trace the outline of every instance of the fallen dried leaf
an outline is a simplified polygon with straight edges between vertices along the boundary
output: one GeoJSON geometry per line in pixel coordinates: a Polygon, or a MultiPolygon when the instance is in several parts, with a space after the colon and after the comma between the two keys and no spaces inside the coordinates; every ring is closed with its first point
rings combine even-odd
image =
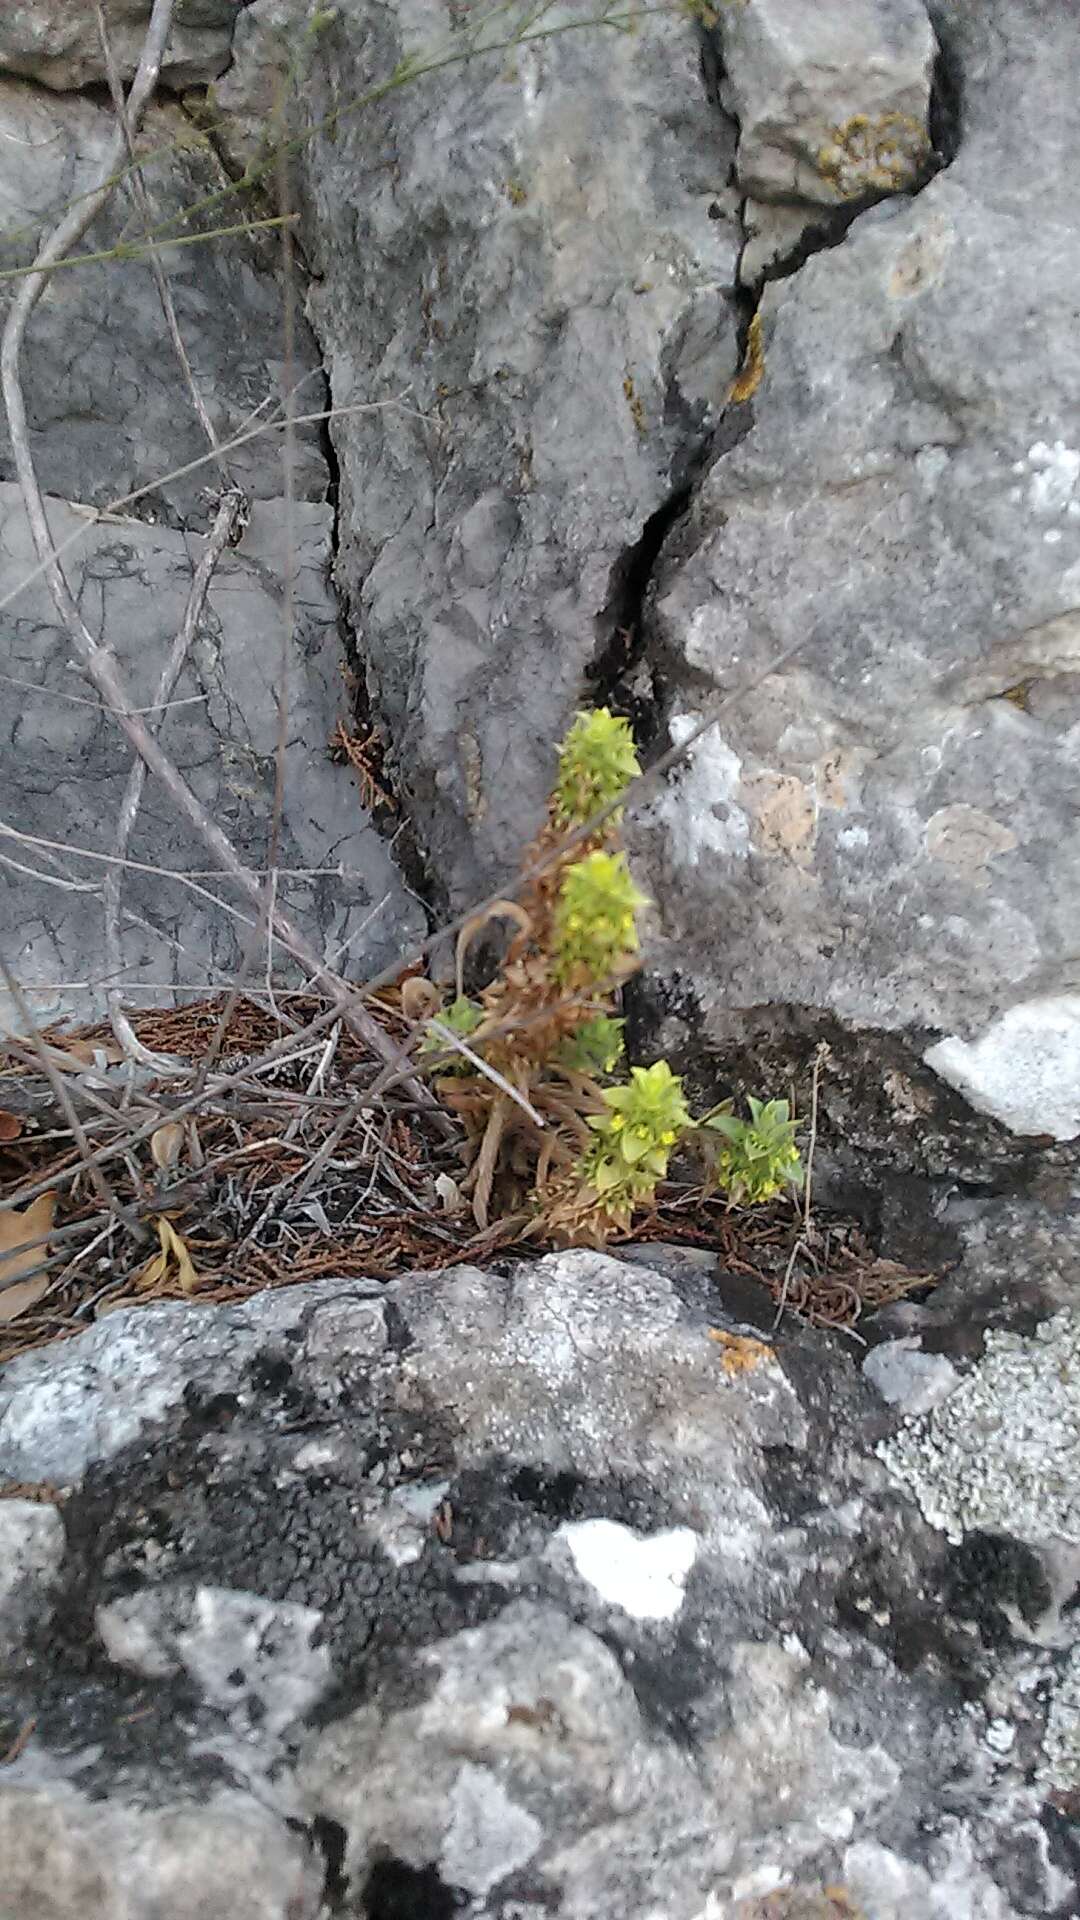
{"type": "Polygon", "coordinates": [[[150,1152],[155,1164],[159,1169],[166,1170],[177,1162],[184,1143],[185,1133],[183,1125],[175,1120],[163,1124],[152,1134],[150,1142],[150,1152]]]}
{"type": "Polygon", "coordinates": [[[49,1273],[42,1272],[22,1281],[21,1276],[29,1273],[42,1262],[46,1252],[45,1246],[32,1244],[42,1241],[52,1229],[57,1197],[54,1190],[41,1195],[21,1212],[15,1211],[0,1214],[0,1323],[10,1322],[36,1304],[42,1297],[49,1283],[49,1273]]]}
{"type": "Polygon", "coordinates": [[[160,1249],[135,1278],[134,1285],[139,1292],[148,1291],[165,1279],[172,1264],[176,1266],[176,1277],[183,1292],[190,1293],[198,1289],[199,1279],[186,1244],[165,1216],[158,1216],[155,1222],[159,1237],[160,1249]]]}
{"type": "Polygon", "coordinates": [[[71,1038],[59,1045],[55,1042],[50,1043],[47,1050],[52,1064],[62,1071],[80,1073],[89,1068],[100,1068],[121,1063],[125,1057],[121,1048],[101,1039],[96,1040],[71,1038]]]}
{"type": "Polygon", "coordinates": [[[414,1022],[428,1019],[438,1012],[442,1003],[442,997],[433,982],[425,978],[413,976],[403,980],[400,991],[400,1006],[405,1018],[414,1022]]]}
{"type": "Polygon", "coordinates": [[[23,1130],[23,1118],[10,1110],[0,1109],[0,1144],[8,1144],[19,1138],[23,1130]]]}
{"type": "Polygon", "coordinates": [[[458,1184],[449,1174],[441,1173],[435,1177],[434,1186],[444,1213],[451,1217],[461,1214],[465,1207],[465,1202],[458,1184]]]}

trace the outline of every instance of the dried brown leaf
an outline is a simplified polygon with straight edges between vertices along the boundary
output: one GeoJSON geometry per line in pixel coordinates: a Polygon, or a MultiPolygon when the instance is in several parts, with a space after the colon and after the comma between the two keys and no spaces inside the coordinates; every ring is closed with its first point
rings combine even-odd
{"type": "Polygon", "coordinates": [[[54,1190],[41,1195],[23,1210],[0,1214],[0,1323],[8,1323],[28,1310],[42,1298],[49,1283],[49,1275],[42,1271],[25,1280],[20,1277],[29,1273],[43,1261],[46,1249],[33,1243],[42,1241],[52,1228],[57,1197],[54,1190]]]}
{"type": "Polygon", "coordinates": [[[444,1172],[437,1175],[434,1182],[434,1187],[444,1213],[450,1216],[457,1216],[464,1210],[465,1202],[458,1183],[448,1174],[444,1172]]]}
{"type": "Polygon", "coordinates": [[[48,1046],[49,1059],[59,1070],[74,1073],[81,1073],[87,1069],[122,1063],[124,1056],[123,1051],[117,1046],[102,1039],[97,1040],[70,1038],[63,1041],[62,1046],[52,1041],[48,1046]]]}
{"type": "Polygon", "coordinates": [[[167,1218],[161,1215],[155,1221],[160,1243],[159,1251],[150,1259],[133,1281],[139,1292],[149,1291],[167,1277],[171,1266],[175,1265],[176,1277],[183,1292],[192,1293],[198,1288],[199,1279],[186,1244],[167,1218]]]}
{"type": "Polygon", "coordinates": [[[414,1022],[428,1019],[438,1012],[442,1003],[442,997],[432,981],[421,977],[414,976],[403,981],[400,992],[401,1009],[405,1018],[414,1022]]]}
{"type": "Polygon", "coordinates": [[[0,1109],[0,1144],[9,1144],[19,1138],[23,1130],[23,1120],[21,1116],[9,1110],[0,1109]]]}
{"type": "Polygon", "coordinates": [[[150,1151],[155,1164],[160,1169],[165,1170],[173,1166],[178,1160],[184,1143],[185,1130],[181,1122],[169,1121],[160,1126],[153,1134],[150,1141],[150,1151]]]}

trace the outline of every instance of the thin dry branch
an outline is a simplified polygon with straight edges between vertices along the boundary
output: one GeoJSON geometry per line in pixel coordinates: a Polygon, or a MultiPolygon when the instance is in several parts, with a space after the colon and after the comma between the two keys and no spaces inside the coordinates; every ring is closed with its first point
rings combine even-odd
{"type": "Polygon", "coordinates": [[[120,1204],[100,1167],[91,1164],[91,1149],[83,1126],[62,1076],[57,1070],[20,986],[4,956],[0,953],[0,970],[20,1016],[28,1030],[28,1035],[39,1064],[63,1113],[83,1163],[104,1207],[122,1223],[129,1226],[133,1224],[120,1204]]]}
{"type": "MultiPolygon", "coordinates": [[[[158,683],[156,707],[164,713],[185,662],[203,611],[217,562],[241,521],[245,504],[243,495],[234,487],[223,497],[191,583],[184,613],[158,683]]],[[[147,770],[144,758],[135,755],[118,818],[113,863],[106,868],[102,885],[106,958],[110,975],[118,980],[123,970],[120,934],[120,907],[122,880],[127,847],[142,798],[147,770]]],[[[168,1065],[147,1050],[137,1038],[123,1010],[123,991],[117,985],[108,989],[107,1002],[111,1023],[119,1045],[128,1056],[160,1071],[169,1071],[168,1065]]]]}
{"type": "MultiPolygon", "coordinates": [[[[272,1006],[272,945],[281,831],[284,812],[289,704],[289,665],[294,635],[295,561],[295,385],[294,262],[291,233],[288,224],[282,228],[284,300],[282,398],[284,421],[283,460],[284,543],[285,547],[277,701],[278,713],[272,810],[268,841],[265,895],[255,927],[243,951],[239,967],[198,1072],[196,1086],[202,1086],[218,1056],[263,936],[267,940],[266,989],[272,1006]]],[[[279,189],[284,196],[287,183],[283,164],[279,189]]]]}
{"type": "MultiPolygon", "coordinates": [[[[101,168],[101,186],[65,216],[40,249],[32,272],[23,280],[7,318],[0,347],[0,375],[16,470],[35,547],[60,618],[75,650],[104,703],[150,770],[157,776],[225,871],[232,875],[258,909],[262,907],[264,891],[131,706],[110,649],[100,646],[86,627],[54,551],[44,503],[30,447],[20,362],[27,325],[54,268],[105,206],[115,186],[111,178],[126,149],[126,139],[135,137],[143,114],[155,88],[171,24],[174,0],[155,0],[136,76],[127,100],[126,128],[118,128],[101,168]]],[[[400,1051],[364,1009],[357,994],[335,976],[285,913],[277,908],[272,919],[277,938],[333,998],[354,1030],[383,1061],[405,1064],[400,1051]]],[[[438,1112],[426,1089],[414,1079],[411,1091],[416,1099],[438,1112]]],[[[451,1130],[449,1119],[439,1113],[439,1123],[451,1130]]]]}
{"type": "Polygon", "coordinates": [[[129,184],[143,223],[148,259],[158,292],[166,327],[194,409],[211,450],[220,460],[222,486],[230,489],[233,483],[226,463],[220,455],[218,438],[195,377],[181,332],[172,295],[159,250],[151,237],[152,215],[142,169],[135,150],[135,142],[129,123],[122,82],[108,30],[102,0],[94,0],[97,27],[111,95],[119,126],[123,135],[130,169],[129,184]]]}

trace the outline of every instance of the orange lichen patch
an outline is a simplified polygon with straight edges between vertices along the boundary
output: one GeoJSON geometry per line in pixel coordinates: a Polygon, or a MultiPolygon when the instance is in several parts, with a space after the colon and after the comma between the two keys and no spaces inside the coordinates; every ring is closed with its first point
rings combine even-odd
{"type": "Polygon", "coordinates": [[[742,366],[728,390],[727,403],[740,404],[752,398],[760,384],[764,373],[765,363],[762,316],[760,310],[753,315],[749,324],[742,366]]]}
{"type": "Polygon", "coordinates": [[[983,811],[962,802],[937,810],[927,822],[925,832],[926,849],[931,858],[965,872],[977,882],[985,884],[984,871],[991,859],[1014,850],[1019,842],[1012,829],[983,811]]]}
{"type": "Polygon", "coordinates": [[[912,184],[928,161],[930,150],[928,135],[921,122],[908,114],[889,112],[876,117],[858,113],[831,130],[830,139],[818,153],[818,171],[842,200],[858,199],[865,195],[894,193],[912,184]]]}
{"type": "Polygon", "coordinates": [[[736,1335],[719,1328],[710,1327],[707,1331],[707,1337],[722,1348],[722,1364],[725,1374],[733,1378],[755,1370],[758,1366],[775,1357],[774,1349],[769,1345],[751,1336],[736,1335]]]}
{"type": "Polygon", "coordinates": [[[647,418],[644,403],[637,391],[632,375],[627,373],[623,381],[623,391],[628,403],[636,431],[643,436],[647,431],[647,418]]]}
{"type": "Polygon", "coordinates": [[[864,1910],[856,1904],[848,1891],[838,1884],[815,1888],[792,1888],[740,1903],[736,1910],[736,1920],[865,1920],[864,1910]]]}
{"type": "Polygon", "coordinates": [[[803,866],[810,862],[816,823],[816,808],[813,794],[799,777],[768,770],[752,776],[743,782],[743,791],[751,811],[753,840],[757,851],[770,856],[786,856],[803,866]]]}

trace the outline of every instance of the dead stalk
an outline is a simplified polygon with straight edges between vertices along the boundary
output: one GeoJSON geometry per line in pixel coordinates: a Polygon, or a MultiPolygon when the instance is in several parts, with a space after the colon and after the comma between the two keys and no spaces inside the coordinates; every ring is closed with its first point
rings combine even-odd
{"type": "Polygon", "coordinates": [[[50,1056],[35,1019],[20,985],[4,957],[0,954],[0,970],[27,1032],[40,1066],[64,1115],[82,1161],[103,1204],[116,1219],[134,1231],[140,1230],[121,1205],[100,1168],[93,1164],[90,1145],[70,1093],[50,1056]]]}
{"type": "MultiPolygon", "coordinates": [[[[233,536],[244,511],[243,495],[234,488],[222,498],[194,576],[181,621],[159,680],[157,706],[164,709],[179,678],[204,607],[218,559],[233,536]]],[[[105,944],[108,970],[118,980],[124,970],[120,938],[120,907],[122,880],[128,844],[142,798],[147,770],[145,759],[136,754],[129,776],[118,819],[113,863],[106,867],[103,884],[105,944]]],[[[168,1063],[149,1052],[137,1038],[123,1010],[121,987],[115,986],[108,989],[107,1002],[114,1033],[126,1055],[160,1072],[172,1071],[168,1063]]]]}
{"type": "Polygon", "coordinates": [[[816,1049],[812,1073],[810,1131],[807,1154],[801,1231],[796,1238],[787,1264],[771,1331],[775,1334],[782,1321],[794,1268],[800,1252],[808,1252],[812,1227],[811,1198],[813,1161],[817,1138],[819,1085],[822,1068],[829,1056],[829,1050],[826,1042],[821,1042],[816,1049]]]}

